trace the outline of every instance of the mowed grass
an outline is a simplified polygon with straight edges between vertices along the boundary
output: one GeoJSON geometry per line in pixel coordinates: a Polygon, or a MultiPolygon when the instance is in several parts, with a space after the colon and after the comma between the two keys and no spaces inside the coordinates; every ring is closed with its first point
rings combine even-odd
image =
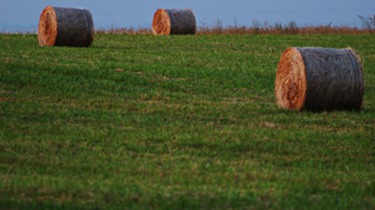
{"type": "Polygon", "coordinates": [[[0,36],[0,209],[375,209],[375,35],[236,35],[156,36],[148,35],[97,35],[91,48],[39,47],[36,35],[4,35],[0,36]],[[275,72],[281,53],[289,46],[352,47],[361,56],[364,67],[365,91],[362,111],[302,112],[282,110],[277,107],[274,97],[275,72]]]}

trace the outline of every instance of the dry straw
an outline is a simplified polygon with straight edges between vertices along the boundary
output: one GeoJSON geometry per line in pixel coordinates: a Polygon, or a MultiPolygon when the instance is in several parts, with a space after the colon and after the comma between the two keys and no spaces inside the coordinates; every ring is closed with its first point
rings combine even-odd
{"type": "Polygon", "coordinates": [[[364,91],[363,72],[361,63],[359,58],[351,48],[343,49],[319,48],[298,48],[292,47],[285,50],[280,59],[276,75],[275,89],[276,99],[279,107],[298,110],[311,110],[315,111],[341,109],[353,109],[358,110],[361,108],[364,91]]]}
{"type": "Polygon", "coordinates": [[[94,31],[94,26],[92,16],[89,11],[84,9],[66,8],[47,6],[42,12],[40,17],[38,29],[38,38],[40,46],[67,46],[84,47],[90,47],[93,41],[94,31]]]}
{"type": "Polygon", "coordinates": [[[191,9],[158,9],[155,13],[153,19],[152,26],[152,30],[153,34],[158,35],[182,34],[196,34],[196,22],[195,17],[191,9]]]}

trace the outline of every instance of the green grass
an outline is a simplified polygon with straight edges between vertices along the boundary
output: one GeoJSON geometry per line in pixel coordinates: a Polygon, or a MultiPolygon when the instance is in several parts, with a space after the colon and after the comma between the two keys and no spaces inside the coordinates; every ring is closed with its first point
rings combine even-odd
{"type": "Polygon", "coordinates": [[[0,41],[0,209],[375,209],[375,36],[371,35],[201,35],[195,36],[97,35],[91,48],[39,47],[36,35],[3,35],[0,41]],[[282,110],[277,107],[274,97],[275,70],[281,54],[288,46],[315,46],[341,48],[351,46],[362,58],[364,65],[365,91],[362,111],[302,112],[282,110]]]}

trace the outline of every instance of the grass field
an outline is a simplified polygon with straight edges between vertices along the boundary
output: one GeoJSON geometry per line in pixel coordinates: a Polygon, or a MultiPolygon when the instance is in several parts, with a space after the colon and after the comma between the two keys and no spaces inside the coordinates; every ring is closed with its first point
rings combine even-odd
{"type": "Polygon", "coordinates": [[[39,47],[36,35],[4,35],[0,36],[0,209],[375,209],[375,35],[237,35],[158,36],[146,35],[97,35],[92,48],[39,47]],[[274,97],[275,72],[281,53],[289,46],[315,46],[339,48],[351,46],[361,56],[364,67],[365,91],[362,111],[302,112],[282,110],[277,107],[274,97]]]}

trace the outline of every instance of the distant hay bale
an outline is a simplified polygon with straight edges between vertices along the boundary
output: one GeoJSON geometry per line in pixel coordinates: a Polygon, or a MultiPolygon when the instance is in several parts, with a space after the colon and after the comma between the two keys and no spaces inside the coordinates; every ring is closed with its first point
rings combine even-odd
{"type": "Polygon", "coordinates": [[[195,17],[191,9],[158,9],[155,13],[153,19],[152,26],[152,30],[153,34],[158,35],[182,34],[196,34],[196,22],[195,17]]]}
{"type": "Polygon", "coordinates": [[[40,46],[67,46],[84,47],[90,47],[93,41],[94,31],[94,26],[92,16],[89,11],[84,9],[66,8],[47,6],[42,12],[40,17],[38,29],[38,38],[40,46]]]}
{"type": "Polygon", "coordinates": [[[363,72],[361,63],[359,58],[351,48],[343,49],[319,48],[298,48],[292,47],[285,50],[280,59],[276,75],[275,88],[276,99],[279,107],[289,109],[318,111],[339,109],[358,110],[361,108],[364,91],[363,72]]]}

